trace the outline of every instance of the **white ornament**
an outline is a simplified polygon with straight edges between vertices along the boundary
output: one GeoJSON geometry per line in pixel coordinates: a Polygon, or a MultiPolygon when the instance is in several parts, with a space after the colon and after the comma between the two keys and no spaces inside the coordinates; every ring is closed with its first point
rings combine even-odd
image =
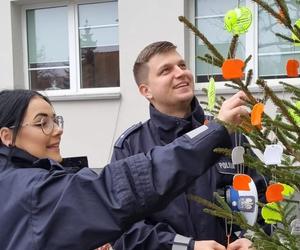
{"type": "Polygon", "coordinates": [[[244,147],[240,146],[237,146],[232,149],[232,153],[231,156],[233,165],[242,164],[244,163],[244,159],[243,156],[245,152],[245,151],[244,147]]]}
{"type": "Polygon", "coordinates": [[[264,163],[267,165],[277,165],[281,164],[281,162],[283,151],[283,147],[279,144],[270,144],[272,145],[267,145],[264,152],[264,163]]]}
{"type": "Polygon", "coordinates": [[[291,231],[291,234],[294,235],[300,235],[300,219],[294,219],[291,223],[291,229],[292,227],[291,231]]]}

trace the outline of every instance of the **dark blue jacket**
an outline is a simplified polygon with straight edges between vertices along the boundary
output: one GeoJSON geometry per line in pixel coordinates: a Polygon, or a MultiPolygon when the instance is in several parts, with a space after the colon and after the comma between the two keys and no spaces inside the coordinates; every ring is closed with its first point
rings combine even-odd
{"type": "Polygon", "coordinates": [[[186,188],[187,184],[206,171],[211,166],[213,157],[212,148],[218,146],[230,146],[230,138],[225,128],[216,123],[184,136],[164,147],[157,147],[147,154],[139,154],[121,161],[110,164],[98,175],[88,168],[81,168],[77,166],[80,162],[71,162],[73,169],[65,168],[58,163],[49,159],[38,159],[17,148],[9,148],[0,144],[0,250],[7,250],[87,250],[95,248],[107,242],[115,240],[135,222],[154,212],[165,207],[167,203],[186,188]],[[184,166],[185,159],[191,158],[195,161],[201,161],[198,152],[203,151],[203,143],[207,140],[214,140],[212,147],[206,155],[207,163],[184,166]],[[224,142],[218,138],[225,138],[224,142]],[[161,178],[164,173],[165,177],[161,178]]]}
{"type": "MultiPolygon", "coordinates": [[[[232,184],[232,177],[237,172],[230,159],[224,156],[217,155],[215,160],[217,161],[208,171],[191,184],[185,193],[179,196],[169,204],[167,208],[160,212],[153,214],[145,220],[137,223],[120,238],[114,245],[114,249],[118,250],[143,249],[187,249],[188,243],[192,247],[189,239],[181,236],[189,237],[195,240],[215,240],[224,245],[226,240],[224,224],[224,220],[208,215],[202,211],[203,207],[195,202],[187,199],[187,194],[193,194],[198,195],[208,200],[213,201],[213,192],[217,191],[223,193],[225,187],[232,184]]],[[[166,145],[185,133],[203,124],[205,118],[204,113],[195,97],[192,102],[192,113],[187,117],[183,119],[162,114],[150,104],[150,119],[144,123],[140,123],[127,130],[116,142],[112,158],[112,162],[136,154],[143,152],[147,152],[157,145],[166,145]]],[[[254,180],[257,186],[258,192],[263,196],[266,186],[264,178],[258,175],[252,170],[246,168],[246,173],[250,175],[254,180]]],[[[198,153],[204,156],[214,142],[206,139],[204,147],[208,149],[200,152],[198,153]]],[[[191,159],[187,159],[184,164],[187,167],[193,163],[191,159]]],[[[166,169],[165,172],[160,178],[164,179],[168,173],[166,169]]],[[[232,145],[237,146],[233,134],[232,145]]],[[[204,158],[199,161],[199,165],[207,160],[204,158]]],[[[241,145],[246,138],[242,137],[241,145]]]]}

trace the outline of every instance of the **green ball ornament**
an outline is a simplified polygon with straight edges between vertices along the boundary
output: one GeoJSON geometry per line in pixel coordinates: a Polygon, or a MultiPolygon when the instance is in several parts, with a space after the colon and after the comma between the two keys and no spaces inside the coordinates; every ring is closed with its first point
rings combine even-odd
{"type": "MultiPolygon", "coordinates": [[[[293,32],[291,37],[294,41],[299,40],[300,40],[298,37],[297,39],[297,37],[293,32]]],[[[295,24],[299,29],[300,27],[300,19],[298,19],[295,23],[295,24]]],[[[296,46],[300,46],[300,43],[298,42],[294,42],[295,47],[296,46]]]]}
{"type": "Polygon", "coordinates": [[[224,25],[226,30],[234,34],[238,34],[238,35],[246,33],[250,27],[252,23],[252,14],[251,10],[247,7],[239,7],[241,8],[236,8],[227,12],[224,18],[224,25]]]}

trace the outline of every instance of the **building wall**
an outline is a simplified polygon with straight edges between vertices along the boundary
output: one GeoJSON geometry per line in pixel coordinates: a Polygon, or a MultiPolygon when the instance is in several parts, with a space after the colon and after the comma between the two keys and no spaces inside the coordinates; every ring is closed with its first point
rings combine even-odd
{"type": "MultiPolygon", "coordinates": [[[[139,51],[149,43],[159,40],[169,40],[176,44],[180,53],[184,55],[186,50],[185,43],[186,36],[184,27],[177,19],[179,15],[183,15],[187,12],[184,0],[119,0],[119,35],[120,57],[120,79],[121,97],[117,99],[54,101],[54,105],[57,113],[65,116],[65,129],[61,148],[64,156],[87,155],[91,167],[98,168],[102,167],[109,162],[112,149],[114,142],[123,131],[133,124],[148,119],[148,103],[138,92],[132,73],[132,66],[139,51]]],[[[0,4],[1,45],[0,50],[1,55],[0,66],[2,70],[0,77],[0,88],[23,88],[25,81],[22,34],[22,5],[31,3],[50,2],[39,0],[2,0],[0,4]]]]}
{"type": "MultiPolygon", "coordinates": [[[[100,168],[107,164],[110,160],[113,144],[123,131],[133,124],[148,119],[148,102],[139,93],[132,74],[132,67],[138,52],[149,43],[160,40],[168,40],[178,45],[178,50],[185,58],[187,62],[191,61],[189,49],[194,46],[190,34],[178,20],[179,15],[190,16],[188,4],[192,4],[193,0],[119,0],[119,37],[120,59],[120,98],[109,99],[62,100],[53,102],[57,113],[63,115],[65,119],[65,129],[61,147],[63,156],[87,155],[92,168],[100,168]]],[[[1,32],[0,51],[1,56],[0,65],[1,70],[0,79],[0,89],[11,88],[24,88],[27,76],[24,70],[24,45],[22,33],[22,6],[27,4],[49,2],[55,2],[47,0],[1,0],[0,5],[0,28],[1,32]]],[[[207,99],[198,91],[197,97],[201,100],[207,99]]],[[[222,95],[231,94],[232,90],[226,90],[222,95]]],[[[275,109],[268,105],[268,109],[275,113],[275,109]]],[[[257,88],[258,96],[262,96],[257,88]]],[[[193,70],[195,67],[190,65],[193,70]]]]}
{"type": "Polygon", "coordinates": [[[13,63],[12,40],[12,35],[11,14],[10,1],[1,1],[0,4],[1,20],[0,24],[1,36],[1,43],[0,50],[1,60],[0,65],[1,71],[0,78],[1,88],[11,88],[13,85],[13,63]]]}

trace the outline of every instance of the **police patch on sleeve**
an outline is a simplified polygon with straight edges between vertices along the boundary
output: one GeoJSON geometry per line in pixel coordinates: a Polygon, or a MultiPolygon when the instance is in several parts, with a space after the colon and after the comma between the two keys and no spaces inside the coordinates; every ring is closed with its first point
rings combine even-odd
{"type": "Polygon", "coordinates": [[[223,157],[215,164],[217,169],[219,173],[224,174],[232,174],[232,175],[236,174],[237,170],[235,165],[233,165],[230,159],[226,157],[223,157]]]}
{"type": "Polygon", "coordinates": [[[121,135],[117,140],[114,146],[114,147],[121,148],[123,147],[123,144],[126,138],[132,133],[138,129],[142,126],[142,122],[138,122],[140,123],[135,124],[127,129],[122,135],[121,133],[121,135]]]}

